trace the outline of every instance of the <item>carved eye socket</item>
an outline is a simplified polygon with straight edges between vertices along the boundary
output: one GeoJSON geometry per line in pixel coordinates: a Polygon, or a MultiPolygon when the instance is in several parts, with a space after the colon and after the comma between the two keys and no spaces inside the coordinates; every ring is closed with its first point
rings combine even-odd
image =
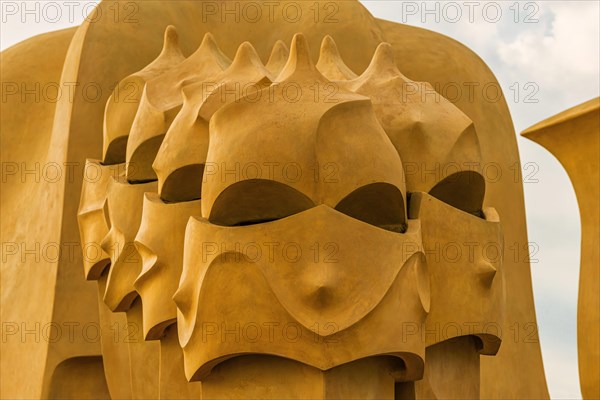
{"type": "Polygon", "coordinates": [[[259,179],[254,179],[236,183],[230,186],[219,195],[212,208],[209,218],[210,222],[217,225],[230,226],[238,226],[256,224],[280,219],[306,210],[315,206],[312,200],[297,190],[287,185],[275,181],[259,179]]]}
{"type": "Polygon", "coordinates": [[[369,224],[377,226],[383,229],[401,233],[406,231],[405,203],[401,192],[396,186],[386,183],[374,183],[359,188],[355,190],[340,201],[336,207],[337,210],[347,215],[369,224]]]}
{"type": "Polygon", "coordinates": [[[430,190],[429,194],[438,199],[454,207],[466,212],[482,217],[482,208],[485,192],[485,181],[482,175],[473,171],[461,171],[447,177],[438,183],[430,190]]]}
{"type": "MultiPolygon", "coordinates": [[[[220,194],[214,204],[209,217],[209,221],[217,225],[230,226],[242,226],[262,223],[280,219],[302,212],[315,206],[314,202],[308,197],[292,187],[275,181],[256,179],[240,182],[232,185],[220,194]]],[[[405,202],[399,189],[393,185],[385,183],[376,183],[367,185],[355,190],[339,202],[335,209],[351,217],[383,229],[401,233],[406,230],[405,202]]]]}
{"type": "Polygon", "coordinates": [[[204,165],[200,164],[193,164],[181,167],[170,174],[166,179],[162,187],[161,198],[166,201],[171,201],[175,202],[180,201],[187,201],[201,198],[202,180],[204,169],[204,165]]]}

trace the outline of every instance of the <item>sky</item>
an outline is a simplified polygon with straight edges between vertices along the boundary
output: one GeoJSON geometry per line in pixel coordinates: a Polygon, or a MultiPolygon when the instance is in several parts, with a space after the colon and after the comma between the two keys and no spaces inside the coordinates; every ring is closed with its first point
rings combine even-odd
{"type": "MultiPolygon", "coordinates": [[[[426,1],[367,0],[362,2],[375,17],[426,28],[450,36],[474,50],[492,69],[505,93],[517,133],[550,116],[595,97],[600,94],[600,1],[448,1],[444,2],[426,1]]],[[[529,241],[536,250],[531,267],[539,334],[549,390],[553,399],[581,399],[577,366],[576,321],[580,250],[580,232],[579,213],[573,188],[565,172],[556,159],[536,143],[517,137],[525,180],[524,185],[529,241]]],[[[33,13],[14,12],[14,7],[23,7],[24,2],[2,0],[0,46],[2,50],[31,36],[80,24],[97,1],[66,1],[49,1],[45,4],[27,0],[26,7],[33,13]]]]}

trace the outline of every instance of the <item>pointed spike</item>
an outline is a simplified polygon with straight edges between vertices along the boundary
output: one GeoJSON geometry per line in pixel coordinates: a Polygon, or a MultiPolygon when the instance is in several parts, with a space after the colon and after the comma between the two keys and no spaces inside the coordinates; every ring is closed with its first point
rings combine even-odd
{"type": "Polygon", "coordinates": [[[282,40],[277,40],[273,47],[268,61],[266,67],[274,76],[278,75],[286,63],[289,56],[289,50],[286,44],[282,40]]]}
{"type": "Polygon", "coordinates": [[[247,42],[243,42],[239,47],[236,53],[234,60],[228,69],[221,76],[214,79],[220,80],[221,79],[225,81],[230,80],[245,81],[250,78],[258,83],[266,78],[270,84],[273,78],[272,74],[264,65],[258,53],[251,43],[247,42]]]}
{"type": "Polygon", "coordinates": [[[225,69],[231,64],[231,60],[224,54],[218,45],[213,35],[208,31],[204,36],[202,41],[196,53],[207,54],[211,54],[222,68],[225,69]]]}
{"type": "Polygon", "coordinates": [[[277,40],[273,46],[269,59],[269,62],[273,60],[276,60],[285,57],[286,61],[289,56],[289,49],[287,45],[281,40],[277,40]]]}
{"type": "Polygon", "coordinates": [[[321,55],[326,54],[336,55],[339,56],[339,52],[337,46],[337,45],[334,40],[330,35],[326,35],[323,39],[321,44],[320,53],[321,55]]]}
{"type": "Polygon", "coordinates": [[[174,53],[181,54],[181,50],[179,46],[179,37],[177,31],[175,27],[170,24],[166,29],[164,34],[163,47],[161,55],[170,53],[174,53]]]}
{"type": "Polygon", "coordinates": [[[316,68],[310,56],[310,52],[308,43],[304,35],[300,33],[294,35],[291,43],[289,57],[281,72],[277,78],[277,81],[281,81],[300,71],[316,71],[316,68]]]}
{"type": "Polygon", "coordinates": [[[376,89],[381,85],[390,86],[398,83],[411,82],[399,70],[396,65],[394,59],[393,47],[389,43],[381,42],[376,49],[369,65],[363,73],[357,78],[349,82],[349,89],[354,91],[363,92],[363,90],[371,91],[376,89]]]}
{"type": "Polygon", "coordinates": [[[390,76],[402,75],[396,65],[394,59],[393,47],[388,43],[384,42],[377,47],[370,64],[365,71],[362,76],[390,76]]]}
{"type": "Polygon", "coordinates": [[[231,67],[247,66],[248,65],[258,65],[263,66],[262,61],[260,57],[255,49],[252,44],[246,41],[241,44],[238,49],[231,65],[231,67]]]}
{"type": "Polygon", "coordinates": [[[307,39],[303,34],[298,33],[293,36],[290,53],[290,58],[294,58],[296,61],[296,65],[304,65],[308,66],[313,64],[312,60],[310,56],[310,51],[307,39]]]}
{"type": "Polygon", "coordinates": [[[206,32],[204,36],[200,45],[200,48],[214,48],[218,47],[215,39],[213,35],[209,32],[206,32]]]}
{"type": "Polygon", "coordinates": [[[163,37],[163,46],[158,57],[140,71],[141,74],[157,70],[164,70],[183,61],[185,58],[180,48],[177,31],[175,27],[169,24],[165,30],[163,37]]]}
{"type": "Polygon", "coordinates": [[[340,54],[334,39],[327,34],[323,39],[321,46],[319,60],[316,66],[318,70],[330,80],[344,80],[355,79],[357,76],[344,62],[340,54]]]}

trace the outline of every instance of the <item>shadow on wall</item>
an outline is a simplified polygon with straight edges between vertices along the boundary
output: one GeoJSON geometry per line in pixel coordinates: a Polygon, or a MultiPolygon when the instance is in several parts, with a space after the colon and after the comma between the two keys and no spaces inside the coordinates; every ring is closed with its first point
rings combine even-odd
{"type": "Polygon", "coordinates": [[[87,357],[76,357],[65,360],[56,367],[51,380],[48,398],[55,399],[77,399],[88,398],[92,395],[99,399],[110,399],[110,396],[104,374],[104,370],[102,357],[98,356],[89,356],[87,357]]]}

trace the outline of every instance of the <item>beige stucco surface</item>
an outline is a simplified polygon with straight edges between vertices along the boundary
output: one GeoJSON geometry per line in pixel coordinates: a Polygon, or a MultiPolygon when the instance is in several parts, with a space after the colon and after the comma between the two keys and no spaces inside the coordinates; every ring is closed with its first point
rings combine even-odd
{"type": "MultiPolygon", "coordinates": [[[[140,129],[129,148],[107,146],[104,128],[105,105],[117,83],[147,66],[161,51],[165,29],[170,25],[176,26],[182,54],[189,57],[209,31],[226,57],[233,61],[241,43],[248,41],[270,74],[282,67],[282,78],[308,79],[290,64],[283,68],[275,53],[273,63],[266,63],[279,40],[291,50],[290,60],[316,64],[329,79],[345,78],[351,83],[340,85],[353,92],[348,101],[364,96],[373,98],[374,112],[365,101],[330,122],[330,132],[342,132],[344,118],[361,124],[369,114],[394,115],[396,109],[377,104],[377,80],[378,74],[363,73],[370,65],[387,67],[391,55],[399,71],[410,80],[438,86],[457,84],[466,90],[472,82],[499,86],[491,71],[477,55],[458,42],[436,33],[373,18],[358,2],[338,2],[337,23],[316,22],[310,18],[294,25],[277,16],[275,21],[224,23],[217,17],[206,17],[200,1],[137,2],[136,22],[101,18],[78,28],[36,37],[2,52],[2,81],[21,83],[56,82],[61,86],[77,81],[73,97],[64,95],[55,103],[34,101],[31,97],[9,96],[2,108],[2,161],[15,162],[20,170],[2,183],[2,242],[28,245],[79,243],[77,218],[85,159],[97,159],[113,165],[134,159],[143,165],[140,176],[126,176],[132,181],[158,178],[158,183],[144,183],[150,191],[162,191],[161,170],[153,177],[152,159],[165,132],[140,129]],[[21,179],[23,164],[37,163],[61,165],[62,177],[56,181],[21,179]],[[344,66],[319,58],[324,36],[333,38],[344,66]],[[85,84],[101,88],[98,98],[91,100],[85,84]],[[371,62],[378,46],[382,62],[371,62]]],[[[160,377],[148,378],[137,353],[134,346],[115,346],[86,338],[83,328],[87,322],[104,327],[111,317],[118,323],[140,322],[141,310],[133,287],[119,288],[109,306],[113,311],[127,311],[127,316],[112,313],[100,302],[107,299],[94,282],[86,282],[80,247],[76,247],[71,258],[35,261],[30,254],[22,261],[22,251],[17,249],[2,265],[2,321],[20,329],[2,342],[2,398],[35,398],[53,395],[72,366],[59,367],[65,360],[86,370],[103,368],[100,357],[106,350],[116,362],[130,361],[119,378],[107,372],[108,389],[90,373],[81,390],[100,397],[119,388],[122,394],[158,393],[160,377]],[[21,336],[24,322],[29,329],[38,322],[61,324],[64,336],[55,343],[21,336]],[[67,340],[65,323],[77,322],[74,342],[67,340]]],[[[502,225],[503,243],[519,247],[518,258],[505,247],[501,272],[503,311],[501,315],[502,346],[477,360],[465,355],[474,350],[471,342],[465,342],[460,349],[431,348],[432,356],[457,353],[455,367],[480,372],[479,394],[483,398],[548,398],[537,334],[526,336],[529,326],[536,323],[531,286],[522,185],[513,172],[519,161],[514,128],[503,96],[492,101],[478,89],[452,101],[440,100],[435,106],[453,110],[452,130],[426,132],[459,144],[447,155],[440,146],[431,152],[445,160],[474,160],[485,170],[485,198],[480,184],[473,190],[474,203],[461,203],[442,187],[436,194],[465,213],[493,207],[502,225]],[[521,334],[512,337],[508,334],[515,325],[521,334]]],[[[407,190],[431,191],[437,182],[407,180],[409,188],[403,187],[401,160],[410,157],[400,134],[385,140],[385,122],[378,132],[376,136],[369,146],[386,156],[372,164],[364,154],[355,156],[364,168],[355,174],[359,183],[373,176],[396,187],[405,200],[407,190]]],[[[321,374],[331,360],[301,360],[304,364],[283,365],[281,374],[308,374],[319,385],[331,387],[330,396],[342,393],[346,377],[373,370],[396,370],[388,358],[350,365],[347,369],[321,374]]],[[[227,361],[208,382],[207,393],[218,395],[227,387],[244,383],[244,369],[264,369],[257,382],[275,371],[280,361],[253,359],[227,361]]],[[[221,181],[203,195],[202,216],[209,218],[215,199],[231,185],[221,181]]],[[[141,222],[144,189],[122,203],[131,209],[129,228],[141,222]]],[[[161,111],[170,125],[172,114],[185,101],[180,93],[166,95],[161,111]]],[[[142,350],[155,353],[147,359],[158,365],[159,354],[170,354],[171,345],[152,343],[142,350]]],[[[432,390],[468,390],[477,394],[477,383],[453,388],[443,382],[418,391],[422,394],[432,390]]],[[[239,157],[250,155],[230,144],[231,149],[205,150],[218,161],[239,149],[239,157]]],[[[343,198],[344,191],[337,187],[325,195],[332,207],[343,198]]],[[[299,186],[298,190],[314,200],[322,198],[322,192],[299,186]]],[[[264,117],[246,109],[249,127],[264,117]]],[[[324,156],[336,156],[335,145],[322,144],[324,156]]],[[[329,38],[323,45],[326,55],[336,58],[329,38]]],[[[193,76],[194,63],[178,72],[186,77],[193,76]]],[[[356,338],[369,334],[369,324],[357,330],[356,338]]],[[[427,161],[428,151],[417,152],[416,162],[427,161]]],[[[131,123],[131,110],[125,110],[122,124],[131,123]]],[[[137,227],[127,234],[127,242],[135,242],[137,227]]],[[[133,79],[140,88],[149,75],[133,79]]],[[[427,370],[435,376],[440,359],[427,370]]],[[[151,90],[139,98],[153,101],[151,90]]],[[[399,213],[398,225],[411,216],[399,213]]],[[[188,192],[170,194],[180,201],[188,192]]],[[[383,383],[381,391],[389,394],[389,382],[383,383]]],[[[290,107],[283,109],[293,117],[298,112],[290,107]]],[[[479,380],[476,372],[465,374],[469,379],[479,380]]],[[[295,148],[297,158],[310,157],[295,148]]],[[[107,15],[108,2],[98,5],[107,15]]],[[[490,275],[487,264],[479,273],[490,275]]],[[[131,286],[135,280],[133,274],[126,279],[131,286]]],[[[303,356],[319,355],[317,349],[303,356]]],[[[358,138],[348,140],[356,148],[358,138]]],[[[277,142],[270,145],[277,155],[277,142]]],[[[390,79],[399,79],[392,70],[390,79]]],[[[215,117],[215,126],[224,118],[215,117]]],[[[326,213],[323,218],[337,218],[326,213]]]]}

